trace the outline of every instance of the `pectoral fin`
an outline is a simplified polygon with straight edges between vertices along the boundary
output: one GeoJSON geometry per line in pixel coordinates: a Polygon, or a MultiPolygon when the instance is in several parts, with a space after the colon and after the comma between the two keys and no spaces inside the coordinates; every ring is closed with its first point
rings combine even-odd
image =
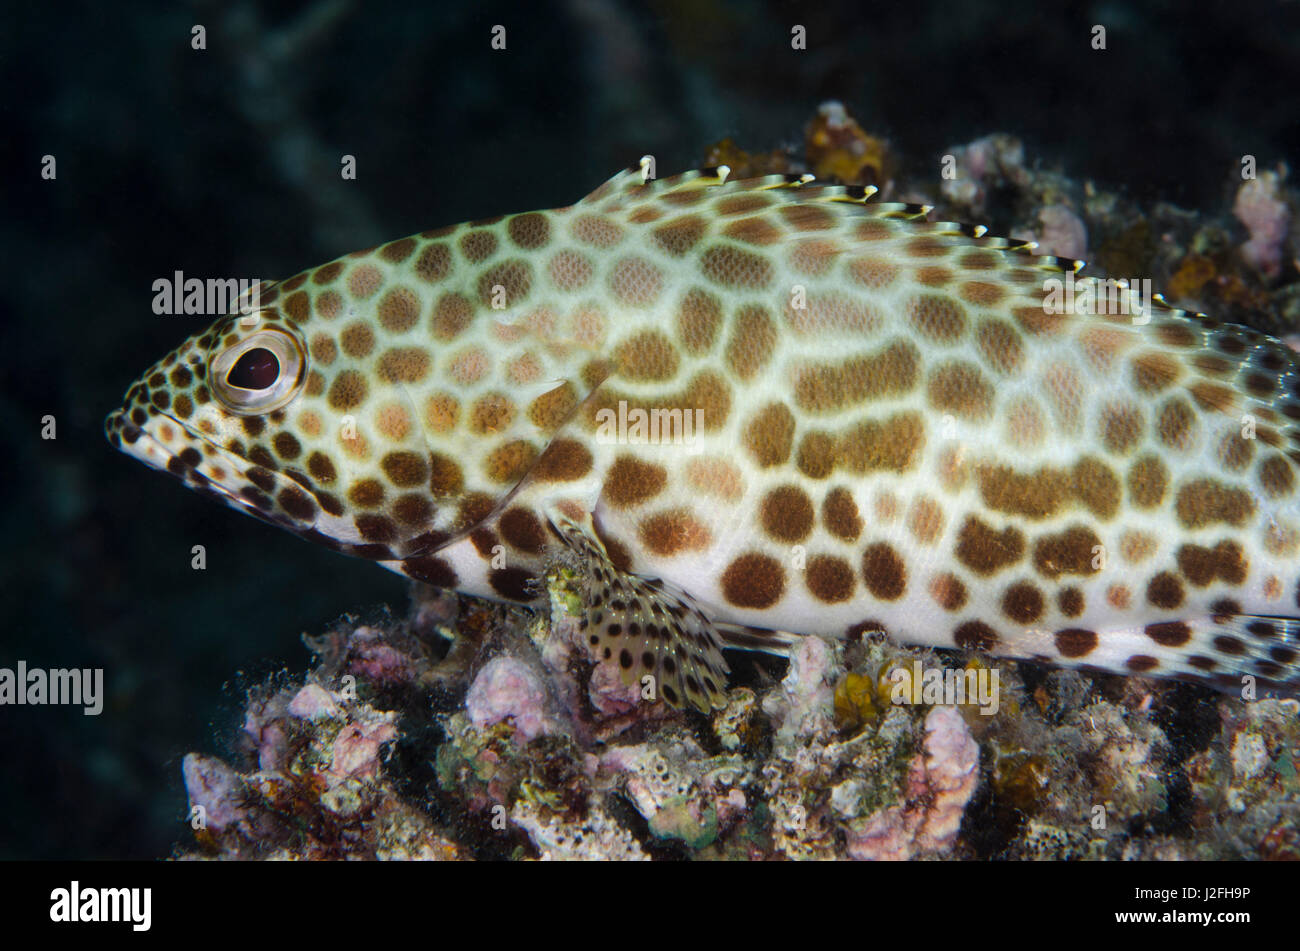
{"type": "Polygon", "coordinates": [[[653,694],[675,707],[690,705],[705,713],[726,705],[725,686],[729,670],[722,654],[722,639],[713,623],[686,594],[663,580],[629,573],[615,566],[588,519],[583,525],[557,510],[547,514],[551,530],[578,559],[581,566],[580,587],[585,615],[580,625],[597,660],[617,664],[625,684],[649,678],[653,694]]]}

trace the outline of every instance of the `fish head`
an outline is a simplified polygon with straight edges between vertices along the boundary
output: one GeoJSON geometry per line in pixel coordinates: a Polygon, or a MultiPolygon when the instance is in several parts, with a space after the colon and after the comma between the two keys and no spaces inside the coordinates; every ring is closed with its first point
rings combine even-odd
{"type": "MultiPolygon", "coordinates": [[[[111,444],[155,469],[163,470],[204,495],[338,551],[382,561],[418,558],[470,532],[508,495],[542,446],[503,455],[498,450],[511,434],[487,431],[477,401],[434,369],[447,348],[415,333],[388,340],[383,324],[359,307],[329,317],[270,290],[253,313],[223,316],[147,369],[127,390],[122,406],[108,415],[104,429],[111,444]]],[[[515,433],[522,446],[529,433],[515,433]]]]}
{"type": "Polygon", "coordinates": [[[301,457],[301,447],[294,453],[295,432],[290,410],[302,399],[311,362],[303,331],[274,308],[247,314],[233,314],[220,318],[150,366],[128,387],[121,406],[107,415],[104,432],[113,446],[153,468],[170,473],[189,487],[238,509],[271,521],[294,518],[292,510],[304,515],[309,493],[295,506],[294,492],[283,493],[281,462],[275,446],[285,455],[301,457]]]}

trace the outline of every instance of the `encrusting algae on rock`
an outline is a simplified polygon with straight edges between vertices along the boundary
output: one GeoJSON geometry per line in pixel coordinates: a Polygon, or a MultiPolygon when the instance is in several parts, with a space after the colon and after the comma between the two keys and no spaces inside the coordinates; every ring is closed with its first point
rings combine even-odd
{"type": "Polygon", "coordinates": [[[343,622],[311,643],[318,659],[305,684],[275,683],[253,690],[232,764],[196,753],[186,758],[184,773],[192,807],[204,807],[187,858],[711,859],[1104,858],[1212,858],[1297,855],[1292,829],[1300,816],[1296,701],[1260,701],[1249,706],[1190,687],[1139,680],[1104,680],[1099,688],[1077,673],[1004,666],[1001,710],[985,716],[973,705],[892,702],[897,673],[938,665],[934,653],[902,649],[874,634],[846,645],[809,638],[781,677],[777,661],[750,670],[711,717],[652,704],[629,705],[620,679],[600,675],[611,663],[590,656],[576,616],[567,611],[573,582],[562,569],[546,576],[552,609],[535,618],[463,602],[464,616],[430,590],[420,591],[409,621],[343,622]],[[873,713],[852,721],[841,715],[845,696],[871,693],[873,713]]]}
{"type": "MultiPolygon", "coordinates": [[[[1029,165],[1014,138],[992,135],[951,152],[956,178],[909,183],[897,155],[832,103],[809,124],[806,156],[750,155],[729,141],[716,147],[758,176],[738,181],[726,165],[656,180],[652,160],[618,175],[573,206],[440,228],[358,253],[264,288],[256,308],[198,334],[141,376],[106,425],[113,443],[204,493],[317,542],[443,588],[535,609],[531,627],[500,608],[467,608],[491,638],[458,637],[445,659],[387,658],[391,682],[440,696],[428,728],[443,819],[476,823],[486,839],[455,838],[469,854],[591,855],[601,841],[619,855],[1007,855],[1170,854],[1189,847],[1169,822],[1192,817],[1191,762],[1218,739],[1161,700],[1178,696],[1198,710],[1229,702],[1147,677],[1293,692],[1300,679],[1300,484],[1300,376],[1292,350],[1266,334],[1170,307],[1143,287],[1076,275],[1080,262],[1034,254],[1033,240],[1183,280],[1183,289],[1221,288],[1200,259],[1291,320],[1284,181],[1279,175],[1237,203],[1250,237],[1234,252],[1229,228],[1165,208],[1139,212],[1114,194],[1029,165]],[[1001,677],[996,704],[892,690],[896,667],[919,686],[940,658],[899,644],[979,652],[954,680],[1001,677]],[[998,214],[1023,238],[993,238],[982,228],[929,219],[930,206],[869,200],[874,190],[945,201],[953,217],[998,214]],[[1133,678],[1098,695],[1087,678],[1050,667],[1133,678]],[[972,809],[988,820],[975,840],[957,834],[972,809]],[[801,167],[873,185],[814,184],[801,167]]],[[[285,787],[366,816],[409,793],[384,790],[384,770],[342,774],[272,754],[270,773],[314,778],[285,787]]],[[[331,747],[310,718],[272,717],[323,761],[331,747]]],[[[346,725],[381,736],[380,713],[341,704],[346,725]]],[[[335,848],[337,823],[321,820],[321,848],[335,848]]],[[[1239,797],[1285,790],[1245,783],[1239,797]]]]}

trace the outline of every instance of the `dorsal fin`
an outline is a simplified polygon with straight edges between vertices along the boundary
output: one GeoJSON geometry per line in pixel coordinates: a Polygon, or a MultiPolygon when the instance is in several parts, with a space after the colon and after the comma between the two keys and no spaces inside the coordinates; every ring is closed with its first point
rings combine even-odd
{"type": "Polygon", "coordinates": [[[620,195],[641,199],[655,197],[684,188],[717,186],[724,184],[731,169],[724,165],[689,170],[666,178],[651,177],[655,160],[650,156],[643,156],[638,165],[623,169],[579,201],[579,205],[589,205],[620,195]]]}
{"type": "Polygon", "coordinates": [[[738,194],[748,191],[773,191],[784,201],[794,205],[832,204],[853,206],[865,217],[907,221],[923,224],[927,234],[951,238],[965,238],[972,247],[1016,254],[1026,258],[1020,265],[1060,273],[1077,272],[1085,262],[1048,255],[1032,255],[1037,245],[1029,240],[990,235],[986,226],[952,221],[932,222],[925,220],[934,207],[926,204],[872,201],[878,190],[875,186],[816,184],[812,174],[773,174],[748,179],[730,180],[730,167],[723,165],[699,168],[662,178],[651,177],[655,160],[645,155],[637,165],[624,169],[579,201],[580,207],[612,202],[618,203],[655,201],[670,195],[716,187],[723,194],[738,194]]]}

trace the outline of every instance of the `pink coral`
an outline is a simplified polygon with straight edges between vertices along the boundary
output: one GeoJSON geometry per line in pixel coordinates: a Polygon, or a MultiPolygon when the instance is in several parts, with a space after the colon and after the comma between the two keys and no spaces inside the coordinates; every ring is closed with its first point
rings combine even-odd
{"type": "Polygon", "coordinates": [[[414,673],[412,659],[389,643],[382,630],[363,626],[356,629],[348,638],[349,667],[372,682],[385,683],[402,683],[411,679],[414,673]]]}
{"type": "Polygon", "coordinates": [[[1041,209],[1038,216],[1042,227],[1037,238],[1039,254],[1052,255],[1073,259],[1081,259],[1086,256],[1088,236],[1086,227],[1081,218],[1063,204],[1053,204],[1041,209]]]}
{"type": "Polygon", "coordinates": [[[318,684],[308,684],[299,691],[288,704],[287,710],[289,714],[299,719],[314,720],[341,715],[340,707],[331,694],[318,684]]]}
{"type": "Polygon", "coordinates": [[[956,165],[956,177],[944,177],[940,187],[941,193],[951,202],[975,215],[983,214],[988,196],[993,189],[1005,186],[1022,187],[1029,182],[1029,174],[1024,165],[1024,151],[1021,142],[1013,136],[997,133],[980,138],[966,145],[951,148],[950,153],[956,165]]]}
{"type": "Polygon", "coordinates": [[[346,778],[373,779],[379,775],[380,767],[379,755],[382,745],[397,738],[397,731],[390,713],[368,721],[350,723],[341,730],[333,745],[329,778],[337,781],[346,778]]]}
{"type": "Polygon", "coordinates": [[[854,825],[848,832],[848,853],[852,858],[861,860],[900,861],[910,859],[914,851],[915,830],[912,814],[907,812],[898,804],[877,811],[862,822],[854,825]]]}
{"type": "Polygon", "coordinates": [[[184,756],[182,766],[184,781],[191,808],[202,807],[205,827],[217,833],[232,825],[243,822],[247,816],[243,803],[244,795],[243,783],[238,774],[221,760],[195,753],[184,756]]]}
{"type": "Polygon", "coordinates": [[[938,851],[949,847],[956,841],[964,811],[978,783],[978,748],[963,717],[955,707],[941,706],[931,710],[926,719],[925,755],[915,757],[910,764],[906,785],[906,804],[888,806],[853,824],[847,829],[847,850],[851,858],[869,860],[907,860],[918,852],[938,851]]]}
{"type": "Polygon", "coordinates": [[[1287,233],[1290,214],[1287,204],[1279,194],[1279,186],[1283,175],[1266,170],[1256,179],[1248,180],[1243,183],[1237,193],[1233,211],[1250,233],[1250,239],[1241,246],[1241,253],[1244,260],[1268,279],[1274,279],[1280,274],[1283,257],[1283,246],[1287,233]]]}
{"type": "Polygon", "coordinates": [[[842,672],[842,663],[839,650],[820,637],[799,638],[791,654],[788,673],[781,683],[781,691],[769,694],[763,701],[763,710],[781,722],[778,735],[784,742],[830,734],[834,729],[834,684],[842,672]]]}
{"type": "Polygon", "coordinates": [[[600,663],[594,668],[588,686],[588,695],[594,709],[603,717],[620,716],[634,712],[645,705],[642,696],[642,688],[639,682],[624,684],[619,669],[612,663],[600,663]]]}
{"type": "Polygon", "coordinates": [[[956,838],[965,807],[974,792],[978,779],[979,751],[965,720],[956,707],[935,707],[926,718],[925,786],[934,799],[926,813],[917,844],[923,849],[940,849],[948,847],[956,838]]]}
{"type": "Polygon", "coordinates": [[[259,768],[268,771],[278,771],[288,753],[288,737],[281,719],[283,715],[283,698],[277,695],[269,699],[252,700],[245,712],[243,731],[252,741],[257,753],[259,768]]]}
{"type": "Polygon", "coordinates": [[[526,742],[533,739],[547,731],[546,705],[547,701],[546,691],[539,677],[528,665],[513,657],[503,656],[494,659],[481,669],[470,688],[466,701],[466,714],[479,730],[509,719],[514,725],[518,738],[526,742]]]}

